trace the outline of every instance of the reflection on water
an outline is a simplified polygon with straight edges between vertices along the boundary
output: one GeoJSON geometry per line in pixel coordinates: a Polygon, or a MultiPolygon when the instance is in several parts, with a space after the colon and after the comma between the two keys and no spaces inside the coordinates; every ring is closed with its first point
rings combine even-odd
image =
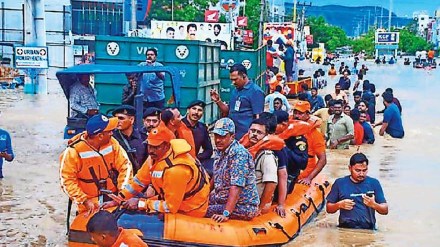
{"type": "MultiPolygon", "coordinates": [[[[439,179],[440,165],[437,159],[440,148],[438,139],[440,115],[432,110],[440,104],[440,98],[436,95],[440,90],[440,69],[431,71],[419,70],[401,65],[391,66],[368,63],[370,70],[365,78],[376,84],[377,92],[382,93],[386,87],[392,87],[403,106],[403,119],[406,137],[402,140],[378,136],[376,127],[376,143],[372,145],[362,145],[360,151],[366,153],[370,160],[369,175],[380,180],[390,207],[389,215],[385,216],[378,215],[377,220],[379,227],[378,231],[357,231],[337,228],[338,214],[321,213],[315,220],[306,226],[296,240],[286,246],[440,246],[440,224],[438,216],[440,212],[439,179]]],[[[0,109],[3,113],[0,119],[0,127],[9,130],[12,136],[16,157],[13,163],[5,163],[4,171],[6,178],[0,181],[0,246],[62,246],[66,245],[65,226],[65,217],[67,198],[60,190],[58,176],[58,156],[63,148],[62,132],[65,123],[66,101],[61,93],[44,96],[25,95],[13,90],[0,90],[0,109]]],[[[348,159],[357,149],[353,147],[349,150],[332,150],[327,153],[328,163],[323,172],[331,181],[348,174],[348,159]]],[[[322,93],[332,91],[339,77],[334,77],[322,93]]],[[[381,98],[377,102],[377,108],[381,109],[381,98]]],[[[382,115],[377,115],[378,121],[382,120],[382,115]]],[[[311,65],[308,70],[313,71],[311,65]]]]}

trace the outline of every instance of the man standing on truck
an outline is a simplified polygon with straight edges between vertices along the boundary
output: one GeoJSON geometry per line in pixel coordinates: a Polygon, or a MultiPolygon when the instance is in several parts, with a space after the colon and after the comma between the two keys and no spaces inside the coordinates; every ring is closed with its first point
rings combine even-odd
{"type": "MultiPolygon", "coordinates": [[[[155,72],[153,73],[144,73],[141,79],[141,91],[144,95],[144,109],[150,107],[156,107],[162,109],[164,108],[165,101],[164,86],[165,72],[155,72]]],[[[139,66],[153,66],[157,67],[164,65],[156,61],[157,57],[157,50],[153,48],[148,48],[146,52],[146,61],[139,64],[139,66]]]]}

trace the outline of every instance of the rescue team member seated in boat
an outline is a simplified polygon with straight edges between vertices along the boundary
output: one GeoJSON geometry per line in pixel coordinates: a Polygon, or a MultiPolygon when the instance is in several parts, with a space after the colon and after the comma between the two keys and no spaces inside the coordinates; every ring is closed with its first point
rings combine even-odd
{"type": "MultiPolygon", "coordinates": [[[[122,205],[131,210],[145,210],[148,212],[171,213],[180,213],[196,217],[204,217],[208,206],[208,199],[210,188],[207,174],[201,166],[195,161],[193,157],[189,154],[191,147],[184,139],[176,139],[173,133],[162,124],[159,127],[152,130],[149,135],[147,140],[148,144],[149,157],[132,181],[121,190],[119,194],[123,199],[128,200],[122,205]],[[150,182],[158,195],[147,199],[135,197],[149,186],[150,182]]],[[[109,202],[102,207],[106,208],[117,205],[116,202],[109,202]]]]}
{"type": "Polygon", "coordinates": [[[376,221],[375,214],[376,210],[380,214],[384,215],[388,214],[388,206],[380,183],[377,179],[367,176],[369,159],[362,153],[355,153],[350,159],[350,163],[348,167],[350,172],[350,176],[336,179],[327,198],[326,211],[331,214],[340,210],[339,221],[339,227],[362,229],[375,229],[376,221]]]}
{"type": "Polygon", "coordinates": [[[164,125],[179,139],[183,139],[187,141],[191,148],[190,153],[193,158],[197,158],[196,153],[196,148],[194,138],[192,133],[190,129],[184,124],[182,124],[182,117],[178,108],[167,108],[162,111],[161,115],[161,119],[164,125]]]}
{"type": "Polygon", "coordinates": [[[223,118],[216,121],[213,132],[216,149],[212,182],[213,189],[210,194],[208,211],[205,217],[210,217],[217,222],[224,222],[230,219],[246,220],[250,220],[257,215],[260,202],[256,184],[255,166],[251,155],[248,150],[235,140],[235,124],[230,118],[223,118]]]}
{"type": "Polygon", "coordinates": [[[88,222],[86,226],[87,231],[90,235],[92,240],[100,247],[148,247],[148,245],[142,241],[142,239],[135,234],[118,226],[117,221],[113,215],[105,210],[101,210],[92,216],[88,222]]]}
{"type": "MultiPolygon", "coordinates": [[[[304,135],[307,140],[308,154],[308,160],[306,168],[301,172],[298,178],[298,183],[303,184],[310,185],[312,181],[321,171],[326,164],[326,153],[325,149],[326,147],[324,138],[318,129],[321,125],[313,127],[309,132],[304,135]]],[[[294,106],[294,115],[295,119],[307,122],[310,120],[310,103],[306,101],[298,101],[294,106]]]]}
{"type": "Polygon", "coordinates": [[[302,121],[294,120],[289,121],[289,116],[287,112],[281,111],[274,112],[277,119],[277,123],[276,134],[285,142],[287,149],[285,149],[286,159],[287,157],[288,186],[287,193],[289,194],[294,190],[294,185],[301,170],[306,168],[307,163],[308,159],[308,152],[307,141],[304,135],[309,132],[311,128],[310,124],[302,121]]]}
{"type": "MultiPolygon", "coordinates": [[[[287,157],[287,153],[291,151],[285,146],[284,140],[282,140],[275,134],[277,125],[277,118],[274,114],[267,112],[263,112],[260,117],[264,122],[267,128],[267,133],[269,138],[262,138],[265,139],[247,149],[254,158],[257,152],[262,148],[266,148],[269,146],[271,151],[273,152],[277,160],[278,168],[277,172],[278,184],[274,196],[273,201],[278,203],[274,210],[277,214],[284,218],[286,214],[285,208],[284,208],[287,195],[287,184],[288,176],[287,169],[289,161],[287,157]],[[273,141],[277,139],[283,142],[273,141]]],[[[250,146],[249,138],[250,132],[244,135],[240,142],[243,146],[248,147],[250,146]]]]}
{"type": "Polygon", "coordinates": [[[100,189],[106,189],[116,193],[127,184],[132,177],[132,165],[129,160],[125,151],[119,144],[117,140],[112,137],[112,132],[117,126],[118,122],[117,118],[108,118],[101,113],[90,118],[86,125],[86,131],[77,135],[68,141],[68,146],[61,155],[60,177],[62,188],[72,201],[78,204],[78,213],[87,212],[86,216],[98,210],[97,200],[100,193],[100,189]]]}
{"type": "Polygon", "coordinates": [[[121,105],[113,110],[112,115],[118,118],[118,123],[117,128],[113,132],[113,136],[125,150],[131,163],[133,167],[133,173],[135,175],[145,161],[147,157],[147,155],[143,141],[139,132],[134,126],[135,117],[136,113],[136,109],[130,105],[121,105]]]}
{"type": "Polygon", "coordinates": [[[187,114],[182,120],[186,127],[191,130],[195,145],[195,151],[197,158],[202,164],[208,172],[212,172],[213,159],[211,157],[213,153],[212,141],[211,141],[206,124],[199,122],[203,115],[206,103],[200,100],[193,100],[187,108],[187,114]]]}
{"type": "MultiPolygon", "coordinates": [[[[268,126],[266,123],[266,119],[260,118],[253,121],[248,132],[240,141],[241,144],[248,149],[254,159],[256,174],[256,182],[260,200],[259,209],[259,213],[262,214],[269,212],[273,200],[274,194],[278,181],[278,158],[273,150],[277,150],[279,151],[285,146],[284,141],[275,135],[268,135],[269,131],[268,126]]],[[[284,180],[284,191],[287,191],[287,184],[284,180]]],[[[287,175],[287,173],[285,166],[284,170],[287,175]]]]}

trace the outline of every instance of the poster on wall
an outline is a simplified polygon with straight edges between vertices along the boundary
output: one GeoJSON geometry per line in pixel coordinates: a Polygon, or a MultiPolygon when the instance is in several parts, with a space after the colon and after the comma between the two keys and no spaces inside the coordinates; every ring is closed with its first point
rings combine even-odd
{"type": "Polygon", "coordinates": [[[231,39],[231,28],[229,23],[217,23],[195,22],[187,22],[165,21],[155,21],[151,21],[151,26],[152,38],[166,39],[187,40],[196,40],[216,43],[220,43],[223,50],[229,50],[232,48],[231,39]]]}
{"type": "Polygon", "coordinates": [[[263,42],[263,44],[266,44],[268,40],[272,40],[274,44],[286,44],[289,39],[293,42],[294,34],[294,27],[292,23],[287,22],[285,23],[264,23],[263,42]]]}

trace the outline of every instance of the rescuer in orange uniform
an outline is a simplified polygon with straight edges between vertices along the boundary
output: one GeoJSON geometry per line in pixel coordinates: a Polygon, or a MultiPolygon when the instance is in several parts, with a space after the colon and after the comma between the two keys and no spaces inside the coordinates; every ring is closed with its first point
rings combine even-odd
{"type": "MultiPolygon", "coordinates": [[[[312,180],[316,177],[326,164],[326,160],[325,141],[322,135],[318,129],[320,125],[313,125],[313,127],[305,136],[307,140],[308,150],[308,156],[309,156],[306,168],[301,172],[298,178],[298,183],[310,185],[312,180]]],[[[311,107],[309,102],[305,101],[298,101],[294,106],[294,115],[295,119],[310,123],[310,111],[311,107]]]]}
{"type": "Polygon", "coordinates": [[[149,246],[140,239],[136,234],[129,230],[126,230],[122,228],[117,226],[117,221],[114,216],[110,213],[106,211],[102,210],[97,213],[91,217],[87,224],[86,228],[92,239],[99,247],[125,247],[123,246],[132,247],[147,247],[149,246]]]}
{"type": "Polygon", "coordinates": [[[60,178],[62,188],[69,198],[77,204],[79,213],[87,211],[87,215],[98,210],[97,200],[100,193],[100,189],[105,189],[114,192],[118,192],[123,186],[127,184],[132,177],[132,166],[125,151],[119,144],[117,140],[112,137],[112,132],[116,127],[118,123],[117,118],[108,118],[101,113],[90,118],[86,125],[86,131],[70,139],[67,147],[60,157],[61,162],[60,171],[60,178]]]}
{"type": "MultiPolygon", "coordinates": [[[[149,157],[146,162],[138,172],[131,183],[126,186],[120,193],[120,197],[128,200],[122,205],[128,209],[137,210],[146,210],[149,212],[172,213],[180,213],[201,218],[205,215],[208,205],[208,197],[210,192],[209,179],[207,173],[200,165],[190,154],[191,146],[183,139],[175,139],[174,135],[168,128],[163,125],[159,125],[159,127],[152,130],[147,137],[149,157]],[[146,199],[142,198],[132,198],[147,188],[150,183],[158,194],[158,196],[146,199]]],[[[115,202],[107,202],[104,208],[115,206],[115,202]]]]}

